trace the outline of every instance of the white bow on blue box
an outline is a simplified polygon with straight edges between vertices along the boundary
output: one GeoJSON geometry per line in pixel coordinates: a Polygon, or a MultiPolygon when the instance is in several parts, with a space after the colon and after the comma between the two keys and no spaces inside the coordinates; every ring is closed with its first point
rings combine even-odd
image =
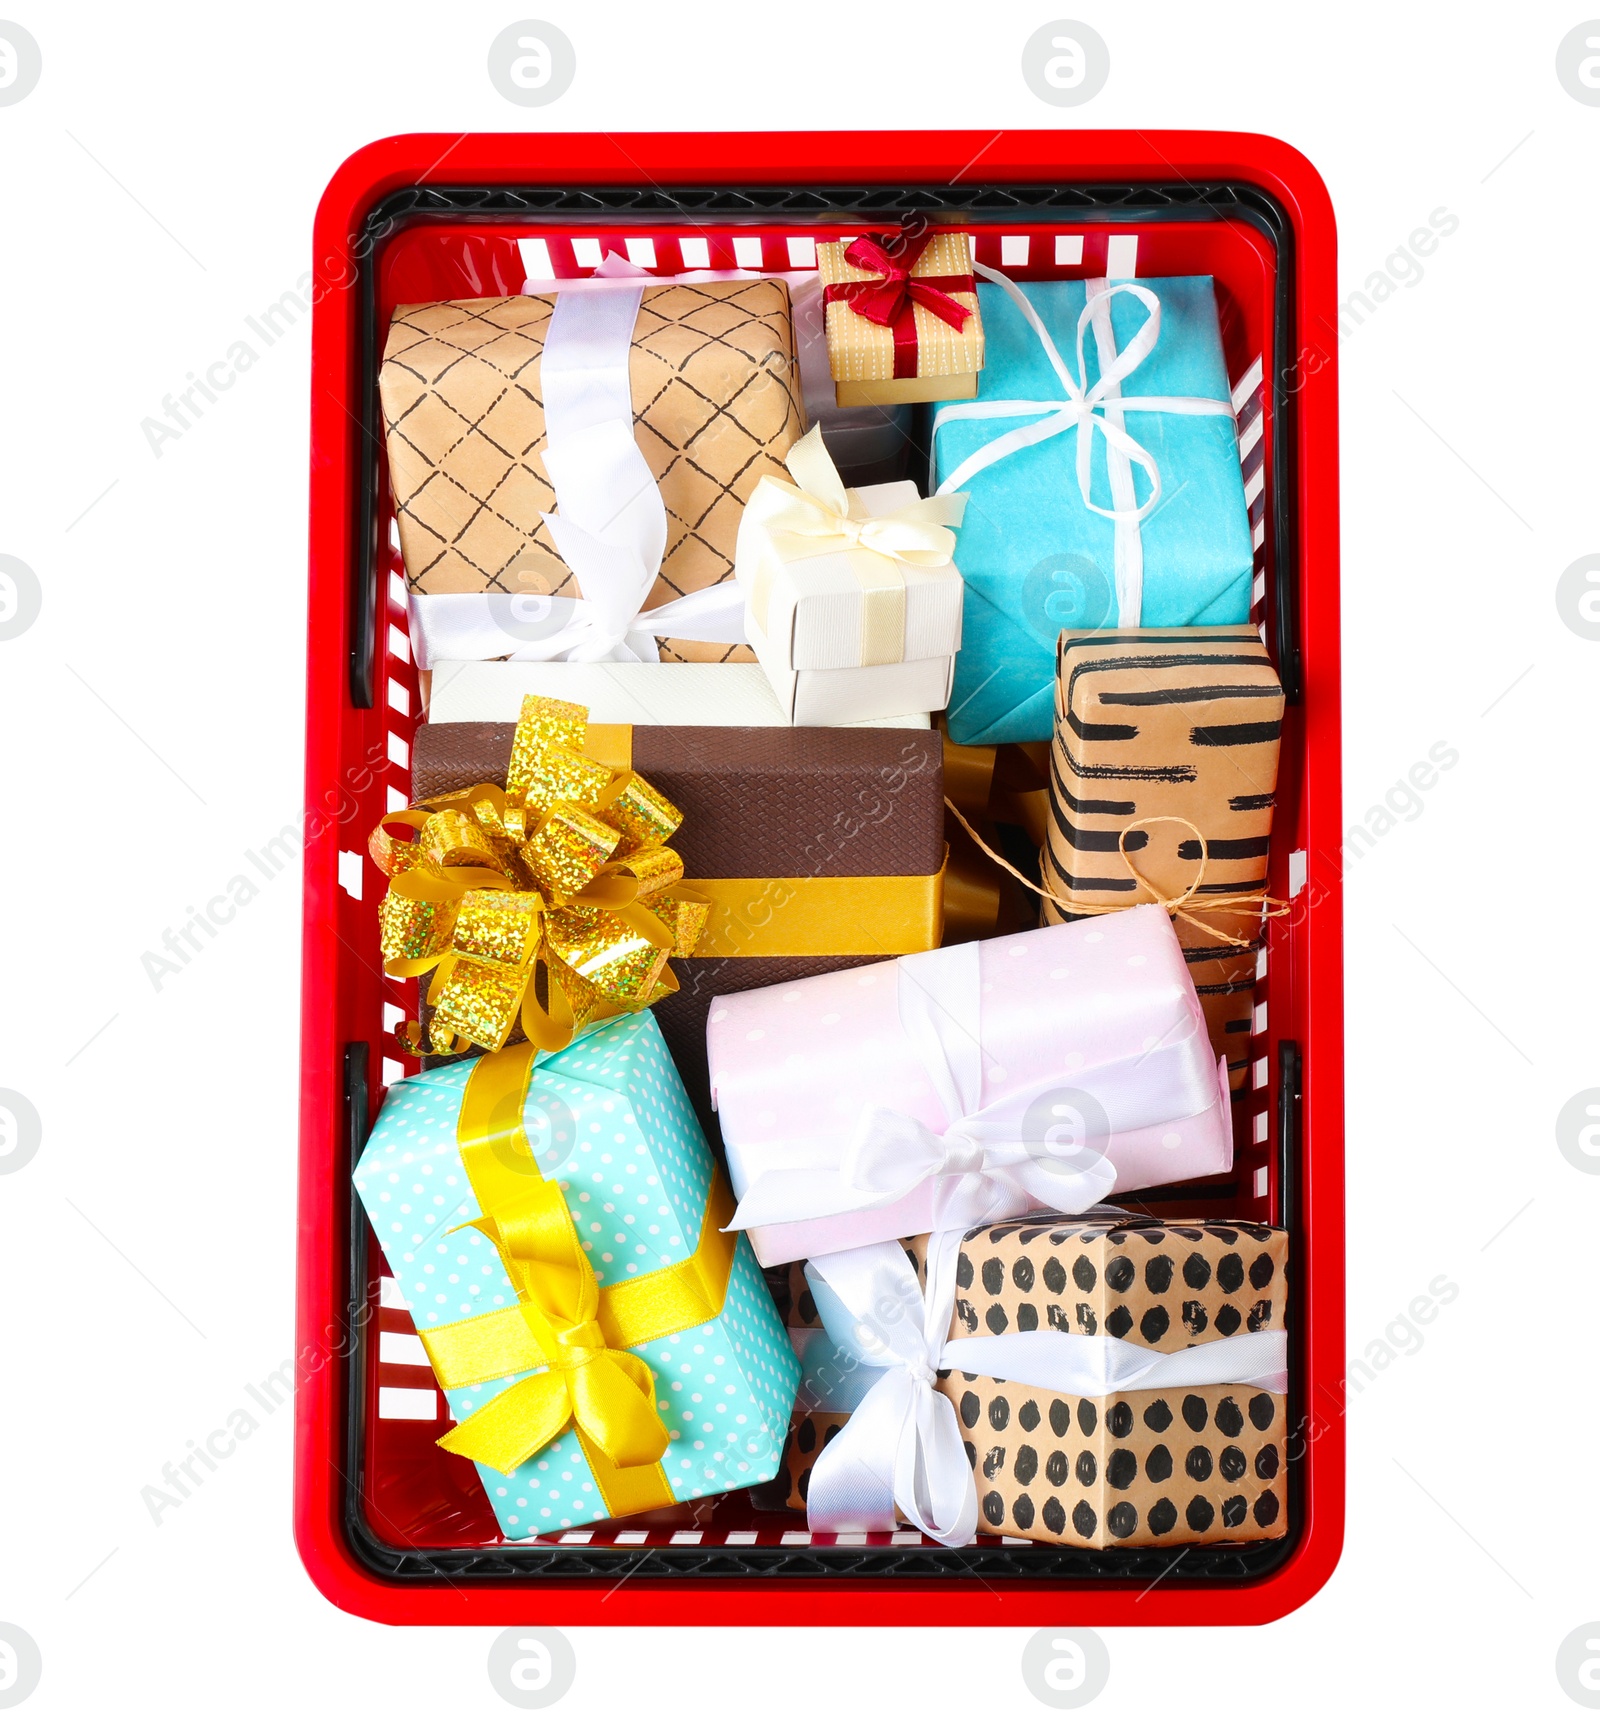
{"type": "Polygon", "coordinates": [[[1053,728],[1054,649],[1061,629],[1240,624],[1250,615],[1253,548],[1213,281],[1207,277],[1017,283],[981,265],[979,295],[989,345],[977,400],[940,406],[933,422],[933,480],[938,491],[969,494],[955,556],[967,584],[962,635],[949,711],[950,737],[962,745],[1045,739],[1053,728]]]}

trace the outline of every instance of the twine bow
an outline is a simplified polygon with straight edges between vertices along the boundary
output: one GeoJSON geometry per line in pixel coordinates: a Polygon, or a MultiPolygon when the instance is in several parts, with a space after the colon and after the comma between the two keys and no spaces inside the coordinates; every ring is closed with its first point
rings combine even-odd
{"type": "MultiPolygon", "coordinates": [[[[1199,917],[1196,908],[1219,914],[1233,912],[1259,913],[1264,920],[1290,912],[1290,902],[1256,891],[1205,891],[1200,888],[1209,862],[1207,839],[1190,820],[1175,815],[1136,818],[1123,827],[1118,836],[1118,852],[1126,868],[1150,902],[1161,907],[1176,919],[1181,918],[1218,941],[1238,950],[1251,948],[1255,940],[1249,936],[1223,932],[1199,917]],[[1130,833],[1163,822],[1178,823],[1190,830],[1199,845],[1199,862],[1196,875],[1188,887],[1174,895],[1166,895],[1137,868],[1127,851],[1126,838],[1130,833]]],[[[1048,900],[1063,912],[1075,916],[1101,914],[1111,910],[1104,902],[1090,902],[1056,894],[1033,882],[985,842],[954,802],[946,798],[946,805],[974,841],[991,860],[1033,892],[1048,900]]]]}
{"type": "MultiPolygon", "coordinates": [[[[845,261],[859,269],[876,272],[875,277],[829,286],[837,290],[834,298],[844,299],[859,315],[879,326],[891,326],[913,302],[960,333],[973,313],[930,280],[915,278],[911,273],[936,236],[903,229],[898,233],[860,236],[844,251],[845,261]]],[[[970,277],[963,285],[971,289],[970,277]]]]}
{"type": "MultiPolygon", "coordinates": [[[[710,914],[706,904],[673,888],[683,877],[682,857],[667,844],[683,814],[642,777],[597,763],[584,753],[586,708],[533,695],[524,699],[504,789],[486,782],[389,815],[371,832],[369,854],[392,881],[379,910],[383,965],[393,977],[433,976],[427,998],[434,1011],[427,1048],[458,1055],[474,1044],[498,1052],[518,1022],[534,1046],[559,1051],[577,1028],[605,1014],[648,1007],[677,988],[668,960],[693,954],[710,914]],[[410,839],[393,834],[391,825],[411,831],[410,839]]],[[[399,1041],[409,1052],[424,1049],[417,1023],[406,1024],[399,1041]]]]}

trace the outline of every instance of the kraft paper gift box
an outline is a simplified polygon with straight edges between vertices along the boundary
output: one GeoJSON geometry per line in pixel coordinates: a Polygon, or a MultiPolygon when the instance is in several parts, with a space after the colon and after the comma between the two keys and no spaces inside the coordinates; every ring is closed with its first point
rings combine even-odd
{"type": "MultiPolygon", "coordinates": [[[[1247,1083],[1257,955],[1262,946],[1263,914],[1284,697],[1276,671],[1258,633],[1248,627],[1062,633],[1058,649],[1049,819],[1040,858],[1043,889],[1067,902],[1072,917],[1120,908],[1151,898],[1135,871],[1165,899],[1194,887],[1195,897],[1175,910],[1174,919],[1217,1052],[1224,1058],[1234,1091],[1247,1083]]],[[[1068,916],[1057,902],[1041,897],[1042,918],[1052,924],[1068,916]]]]}
{"type": "Polygon", "coordinates": [[[1252,541],[1212,279],[1200,276],[1108,284],[1105,280],[1016,283],[987,270],[978,294],[987,329],[988,355],[977,401],[942,405],[933,416],[933,469],[936,489],[970,495],[954,555],[966,582],[965,618],[949,713],[950,736],[960,745],[1048,739],[1052,730],[1054,642],[1062,628],[1241,624],[1249,618],[1252,587],[1252,541]]]}
{"type": "Polygon", "coordinates": [[[751,657],[737,647],[739,596],[714,592],[731,577],[738,517],[761,475],[773,473],[803,427],[788,287],[774,278],[688,284],[604,277],[547,293],[400,306],[391,322],[379,382],[418,664],[529,653],[530,645],[512,599],[528,594],[554,598],[565,635],[541,637],[539,654],[632,655],[696,661],[751,657]]]}
{"type": "MultiPolygon", "coordinates": [[[[431,722],[515,722],[524,696],[532,694],[584,705],[594,723],[627,725],[784,727],[794,724],[779,705],[765,672],[754,663],[496,662],[442,662],[434,668],[426,718],[431,722]]],[[[926,710],[841,723],[848,726],[899,727],[927,730],[931,718],[926,710]]]]}
{"type": "Polygon", "coordinates": [[[917,233],[904,229],[898,233],[867,235],[817,245],[817,260],[823,288],[828,356],[839,405],[918,403],[974,396],[985,361],[984,325],[974,275],[970,237],[963,232],[917,233]]]}
{"type": "Polygon", "coordinates": [[[834,1346],[822,1326],[800,1262],[768,1270],[768,1285],[802,1369],[794,1411],[778,1474],[769,1484],[751,1489],[752,1504],[761,1510],[804,1512],[811,1468],[822,1451],[848,1420],[849,1412],[875,1378],[870,1372],[864,1375],[854,1359],[834,1346]]]}
{"type": "MultiPolygon", "coordinates": [[[[679,988],[654,1007],[674,1058],[708,1133],[717,1131],[708,1081],[705,1028],[712,1001],[720,993],[785,982],[939,944],[943,912],[943,782],[939,736],[931,730],[856,728],[591,726],[587,732],[589,754],[618,768],[631,767],[669,798],[684,817],[672,840],[685,862],[684,889],[710,903],[711,917],[692,957],[671,962],[679,988]]],[[[414,801],[505,777],[515,728],[507,723],[450,723],[419,727],[411,753],[414,801]]]]}
{"type": "Polygon", "coordinates": [[[912,710],[941,710],[948,700],[961,627],[962,581],[950,557],[964,499],[923,500],[912,481],[900,481],[846,490],[817,430],[813,429],[789,451],[786,462],[794,484],[768,476],[758,482],[740,523],[735,566],[746,596],[746,634],[786,716],[798,725],[859,723],[912,710]]]}
{"type": "Polygon", "coordinates": [[[761,1272],[743,1239],[724,1230],[732,1200],[650,1014],[638,1013],[594,1025],[560,1053],[534,1055],[526,1044],[391,1085],[353,1181],[458,1423],[440,1445],[474,1459],[502,1532],[520,1539],[770,1480],[778,1466],[800,1371],[761,1272]]]}
{"type": "Polygon", "coordinates": [[[980,1533],[1088,1548],[1236,1543],[1281,1537],[1286,1531],[1287,1233],[1249,1222],[1106,1217],[1036,1218],[815,1258],[805,1270],[816,1308],[843,1361],[879,1378],[844,1382],[851,1414],[809,1467],[807,1514],[813,1531],[874,1531],[909,1522],[941,1542],[961,1545],[980,1533]]]}
{"type": "Polygon", "coordinates": [[[1171,920],[1148,906],[1094,920],[989,939],[716,999],[707,1028],[711,1083],[742,1227],[764,1267],[938,1228],[965,1227],[1038,1209],[1083,1208],[1111,1193],[1226,1172],[1233,1161],[1227,1095],[1171,920]]]}

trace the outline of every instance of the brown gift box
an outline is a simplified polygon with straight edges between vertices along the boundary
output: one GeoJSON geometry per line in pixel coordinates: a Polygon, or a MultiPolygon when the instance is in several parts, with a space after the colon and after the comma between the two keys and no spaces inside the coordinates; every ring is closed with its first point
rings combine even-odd
{"type": "MultiPolygon", "coordinates": [[[[558,506],[542,460],[546,433],[539,364],[558,296],[544,294],[400,306],[393,314],[380,376],[390,473],[408,585],[415,594],[518,592],[577,598],[577,584],[540,517],[558,506]]],[[[630,375],[637,442],[659,483],[669,530],[661,569],[644,605],[653,608],[731,577],[736,534],[744,504],[764,474],[787,479],[781,460],[803,429],[788,290],[780,279],[646,286],[634,331],[630,375]]],[[[663,654],[681,660],[752,659],[748,649],[666,639],[663,654]]]]}
{"type": "MultiPolygon", "coordinates": [[[[1078,1399],[967,1372],[945,1372],[936,1383],[952,1401],[977,1477],[980,1531],[1090,1548],[1229,1542],[1280,1537],[1287,1529],[1284,1480],[1285,1398],[1250,1385],[1204,1385],[1078,1399]]],[[[1236,1335],[1285,1329],[1287,1233],[1244,1222],[1026,1220],[969,1232],[957,1265],[952,1339],[1041,1327],[1082,1334],[1107,1333],[1165,1353],[1236,1335]]],[[[927,1239],[913,1240],[919,1257],[927,1239]]]]}
{"type": "MultiPolygon", "coordinates": [[[[707,1132],[716,1140],[704,1030],[714,996],[864,964],[891,955],[939,945],[944,851],[942,762],[937,732],[911,729],[612,726],[589,728],[590,754],[643,775],[683,812],[683,822],[671,841],[683,858],[686,880],[699,880],[718,910],[699,955],[671,963],[680,988],[654,1008],[664,1037],[707,1132]],[[825,900],[863,878],[866,903],[899,909],[896,916],[837,919],[838,949],[819,955],[784,937],[784,927],[809,896],[825,900]]],[[[504,784],[515,726],[509,723],[440,723],[420,726],[413,745],[412,797],[419,802],[483,782],[504,784]]]]}
{"type": "MultiPolygon", "coordinates": [[[[1048,830],[1040,856],[1043,887],[1087,912],[1112,911],[1148,899],[1119,856],[1118,837],[1138,870],[1165,895],[1178,895],[1192,883],[1202,854],[1195,830],[1206,839],[1202,894],[1264,893],[1284,696],[1268,653],[1252,626],[1064,631],[1059,639],[1048,830]]],[[[1216,1050],[1227,1062],[1231,1087],[1237,1091],[1246,1083],[1257,953],[1263,944],[1261,910],[1200,906],[1196,916],[1238,945],[1203,930],[1180,910],[1176,924],[1216,1050]]],[[[1041,903],[1045,923],[1061,922],[1063,913],[1047,899],[1041,903]]]]}

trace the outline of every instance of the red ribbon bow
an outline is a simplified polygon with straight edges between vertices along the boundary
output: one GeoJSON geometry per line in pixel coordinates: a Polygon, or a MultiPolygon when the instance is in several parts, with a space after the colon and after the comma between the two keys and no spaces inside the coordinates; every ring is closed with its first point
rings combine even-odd
{"type": "Polygon", "coordinates": [[[876,278],[831,285],[859,314],[877,325],[890,326],[906,311],[909,299],[960,332],[972,313],[952,298],[938,284],[971,291],[971,276],[914,279],[910,273],[935,237],[928,233],[918,243],[904,233],[896,235],[864,235],[857,238],[844,253],[845,261],[858,268],[878,272],[876,278]]]}

